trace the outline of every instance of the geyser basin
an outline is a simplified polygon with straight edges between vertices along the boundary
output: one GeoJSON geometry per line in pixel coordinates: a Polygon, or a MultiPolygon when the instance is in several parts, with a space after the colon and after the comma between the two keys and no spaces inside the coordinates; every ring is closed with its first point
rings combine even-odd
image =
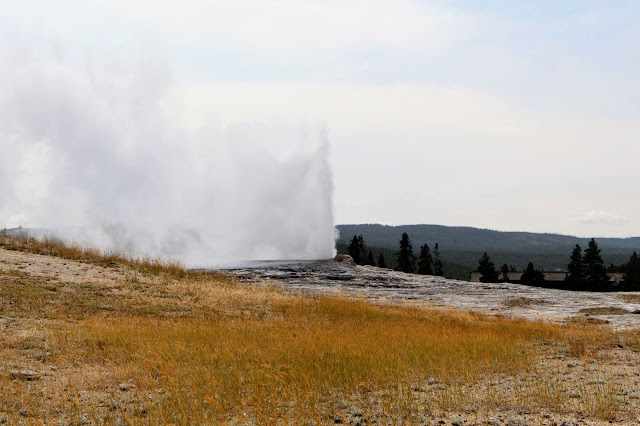
{"type": "Polygon", "coordinates": [[[390,303],[407,304],[436,309],[461,309],[467,311],[479,311],[492,314],[527,318],[533,320],[547,320],[563,322],[572,317],[585,318],[589,308],[615,307],[624,314],[596,316],[617,328],[640,327],[640,315],[636,313],[639,305],[626,301],[620,293],[575,292],[531,287],[507,283],[489,284],[452,280],[439,277],[410,274],[374,267],[350,266],[331,260],[298,262],[267,262],[260,266],[256,264],[251,267],[231,269],[221,272],[232,274],[242,281],[257,284],[271,281],[292,293],[331,294],[365,299],[377,303],[390,303]]]}

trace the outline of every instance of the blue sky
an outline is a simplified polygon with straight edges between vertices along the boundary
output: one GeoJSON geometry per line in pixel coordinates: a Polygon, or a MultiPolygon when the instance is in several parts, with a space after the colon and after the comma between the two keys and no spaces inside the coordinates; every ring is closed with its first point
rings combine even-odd
{"type": "Polygon", "coordinates": [[[598,236],[640,236],[640,203],[638,195],[640,136],[640,4],[633,1],[322,1],[184,1],[176,3],[113,1],[6,2],[0,12],[0,42],[21,57],[31,48],[57,52],[82,70],[95,61],[126,69],[152,63],[149,80],[162,87],[159,100],[180,125],[194,130],[213,121],[224,127],[238,123],[280,123],[327,128],[334,185],[333,206],[336,223],[380,222],[389,224],[428,223],[598,236]]]}

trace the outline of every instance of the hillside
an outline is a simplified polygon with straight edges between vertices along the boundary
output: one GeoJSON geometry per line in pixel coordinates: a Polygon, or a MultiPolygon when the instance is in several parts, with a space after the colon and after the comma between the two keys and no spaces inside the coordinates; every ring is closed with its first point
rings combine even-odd
{"type": "MultiPolygon", "coordinates": [[[[507,232],[468,227],[453,227],[427,224],[392,226],[376,224],[361,224],[357,225],[337,225],[340,235],[338,244],[348,244],[353,235],[361,235],[369,246],[385,248],[396,250],[403,231],[407,233],[413,242],[414,250],[426,242],[431,248],[435,243],[439,243],[443,260],[449,262],[468,266],[470,270],[475,268],[479,257],[486,251],[497,266],[506,263],[519,269],[525,267],[527,262],[532,261],[537,267],[548,270],[566,267],[571,251],[576,243],[585,249],[590,239],[558,234],[519,232],[507,232]]],[[[602,250],[603,258],[606,264],[613,263],[617,264],[626,262],[633,251],[640,251],[640,236],[631,238],[597,238],[597,243],[602,250]]]]}

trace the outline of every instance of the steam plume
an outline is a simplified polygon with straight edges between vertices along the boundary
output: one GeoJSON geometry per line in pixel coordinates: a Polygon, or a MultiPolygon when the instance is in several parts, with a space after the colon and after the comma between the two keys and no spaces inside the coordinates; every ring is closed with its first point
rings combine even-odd
{"type": "Polygon", "coordinates": [[[224,127],[215,123],[191,130],[177,123],[166,104],[172,76],[164,62],[152,57],[132,63],[123,62],[103,63],[99,61],[67,57],[53,48],[41,48],[0,52],[0,201],[0,226],[21,226],[48,228],[67,238],[89,242],[103,248],[124,248],[142,254],[177,258],[191,265],[213,265],[248,259],[300,259],[327,258],[333,254],[334,236],[332,209],[332,186],[326,132],[321,128],[315,131],[285,123],[238,123],[224,127]]]}

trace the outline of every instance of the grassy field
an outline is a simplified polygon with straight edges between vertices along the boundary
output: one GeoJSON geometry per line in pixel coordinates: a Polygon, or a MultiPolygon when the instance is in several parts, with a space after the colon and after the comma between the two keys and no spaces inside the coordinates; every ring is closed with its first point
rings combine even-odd
{"type": "Polygon", "coordinates": [[[634,374],[640,340],[637,332],[615,333],[607,328],[576,322],[563,326],[460,312],[438,312],[400,306],[381,306],[339,297],[300,297],[287,294],[272,283],[249,287],[225,275],[186,271],[179,264],[133,258],[121,253],[102,254],[95,249],[64,245],[61,241],[0,237],[0,420],[10,424],[269,424],[419,424],[460,419],[480,423],[495,419],[502,422],[522,418],[533,424],[581,418],[604,423],[610,420],[633,420],[638,408],[638,376],[634,374]]]}

